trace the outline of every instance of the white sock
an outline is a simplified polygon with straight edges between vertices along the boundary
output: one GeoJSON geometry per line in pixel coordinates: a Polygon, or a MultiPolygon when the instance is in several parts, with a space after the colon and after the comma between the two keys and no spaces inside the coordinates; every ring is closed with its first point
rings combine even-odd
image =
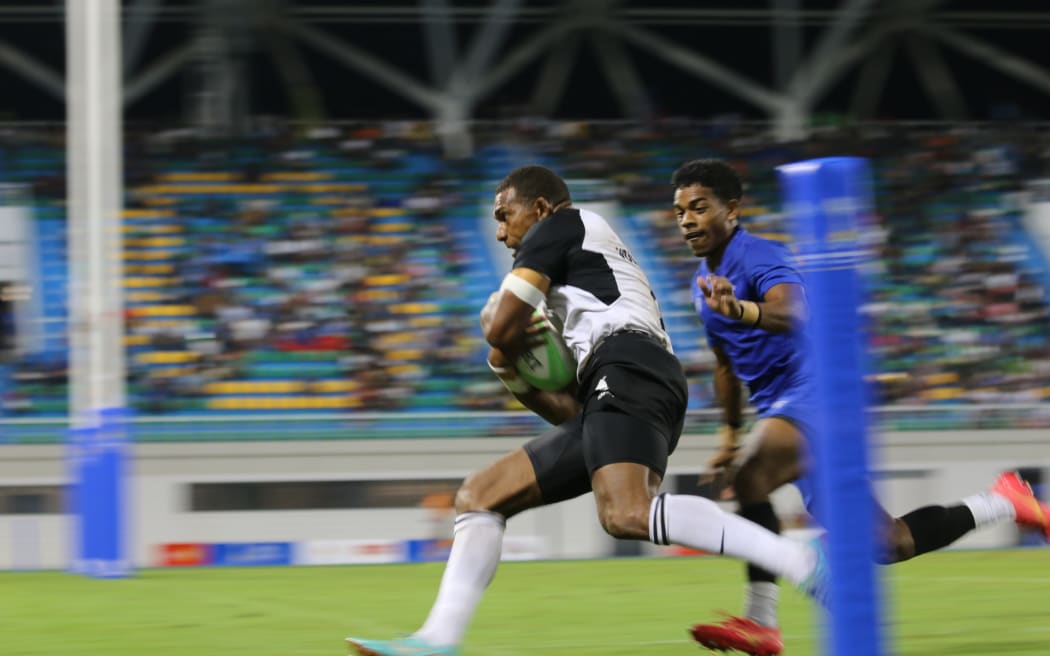
{"type": "Polygon", "coordinates": [[[436,646],[452,646],[460,644],[483,594],[493,577],[500,559],[505,523],[503,516],[489,512],[470,512],[457,516],[455,523],[453,543],[435,602],[425,623],[414,635],[436,646]]]}
{"type": "Polygon", "coordinates": [[[808,545],[780,536],[734,514],[723,511],[715,502],[699,496],[662,494],[654,498],[650,512],[650,540],[657,544],[676,544],[717,554],[722,554],[745,560],[798,585],[811,574],[816,564],[816,554],[808,545]]]}
{"type": "Polygon", "coordinates": [[[1012,503],[1004,497],[993,492],[984,492],[961,499],[961,503],[968,507],[974,517],[976,528],[980,528],[998,523],[1002,521],[1013,521],[1016,517],[1016,511],[1012,503]]]}
{"type": "Polygon", "coordinates": [[[761,581],[749,582],[746,593],[745,616],[761,625],[774,628],[778,626],[778,619],[777,615],[779,594],[779,587],[776,583],[761,581]]]}

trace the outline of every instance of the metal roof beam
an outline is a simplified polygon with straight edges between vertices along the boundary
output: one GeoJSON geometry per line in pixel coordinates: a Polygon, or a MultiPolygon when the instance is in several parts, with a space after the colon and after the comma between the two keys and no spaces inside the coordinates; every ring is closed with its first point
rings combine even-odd
{"type": "Polygon", "coordinates": [[[0,41],[0,63],[33,83],[57,99],[64,101],[66,96],[65,81],[63,75],[55,71],[30,55],[4,41],[0,41]]]}
{"type": "Polygon", "coordinates": [[[284,84],[287,98],[297,118],[306,121],[318,121],[323,119],[326,113],[323,96],[301,51],[285,32],[274,29],[266,31],[264,38],[273,63],[284,84]]]}
{"type": "Polygon", "coordinates": [[[680,68],[770,113],[778,113],[785,99],[782,95],[732,70],[715,60],[670,40],[663,36],[645,29],[621,23],[609,24],[607,29],[620,34],[635,45],[680,68]]]}
{"type": "Polygon", "coordinates": [[[371,78],[381,85],[435,113],[440,112],[445,104],[442,95],[372,54],[344,42],[312,26],[289,20],[281,26],[288,33],[327,55],[347,67],[371,78]]]}
{"type": "Polygon", "coordinates": [[[938,48],[928,40],[913,34],[906,36],[907,48],[920,79],[932,103],[943,118],[954,120],[961,120],[967,118],[968,112],[965,101],[954,77],[945,62],[938,48]]]}
{"type": "Polygon", "coordinates": [[[855,85],[849,113],[856,118],[868,118],[874,116],[876,112],[884,91],[898,46],[897,39],[888,38],[885,44],[875,52],[873,56],[867,59],[861,69],[855,85]]]}
{"type": "Polygon", "coordinates": [[[621,42],[605,32],[594,32],[591,39],[597,52],[605,75],[618,101],[623,115],[630,118],[646,118],[652,114],[652,104],[638,71],[621,42]]]}
{"type": "Polygon", "coordinates": [[[200,42],[195,39],[154,60],[149,66],[127,82],[124,88],[124,95],[123,100],[124,106],[130,105],[149,92],[184,66],[192,62],[199,52],[200,42]]]}
{"type": "Polygon", "coordinates": [[[547,55],[543,67],[533,91],[530,106],[533,113],[539,116],[549,116],[555,112],[562,97],[577,54],[580,48],[582,38],[578,32],[573,32],[561,40],[547,55]]]}
{"type": "Polygon", "coordinates": [[[432,83],[437,86],[443,86],[448,82],[457,58],[455,27],[447,0],[421,0],[421,6],[425,13],[422,18],[425,34],[426,48],[432,83]]]}
{"type": "Polygon", "coordinates": [[[1047,69],[999,48],[991,45],[977,38],[953,29],[930,25],[921,25],[920,30],[962,53],[970,56],[993,68],[1024,82],[1045,93],[1050,93],[1050,73],[1047,69]]]}
{"type": "Polygon", "coordinates": [[[812,104],[816,99],[816,90],[828,86],[825,79],[832,74],[837,59],[860,23],[868,14],[874,0],[845,0],[844,5],[840,10],[839,17],[825,31],[804,64],[798,68],[789,85],[790,95],[801,100],[807,104],[812,104]]]}
{"type": "Polygon", "coordinates": [[[564,21],[552,25],[539,32],[510,52],[488,70],[482,78],[478,80],[471,90],[470,97],[475,100],[482,97],[510,78],[568,34],[580,28],[576,22],[564,21]]]}
{"type": "Polygon", "coordinates": [[[873,29],[841,50],[834,58],[821,66],[819,79],[810,81],[803,99],[807,104],[812,105],[818,102],[824,92],[860,59],[866,56],[888,36],[897,32],[907,25],[906,23],[892,22],[887,22],[873,29]]]}
{"type": "Polygon", "coordinates": [[[521,4],[521,0],[498,0],[489,10],[484,23],[475,34],[465,60],[453,74],[453,84],[471,85],[489,66],[497,50],[504,42],[521,4]]]}
{"type": "Polygon", "coordinates": [[[135,0],[131,3],[137,10],[140,19],[124,22],[122,33],[123,39],[123,55],[122,68],[125,79],[134,70],[146,44],[149,33],[155,22],[157,12],[163,0],[135,0]]]}
{"type": "Polygon", "coordinates": [[[788,88],[792,74],[797,70],[802,54],[803,48],[800,11],[800,0],[769,0],[781,17],[772,24],[772,43],[774,82],[776,88],[783,91],[788,88]]]}

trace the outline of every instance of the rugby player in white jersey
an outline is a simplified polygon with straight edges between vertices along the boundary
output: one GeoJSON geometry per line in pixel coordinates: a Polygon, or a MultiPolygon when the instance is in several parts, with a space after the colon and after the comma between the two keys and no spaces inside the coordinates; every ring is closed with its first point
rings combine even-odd
{"type": "Polygon", "coordinates": [[[686,381],[667,334],[650,283],[629,250],[601,215],[573,207],[567,185],[556,173],[538,165],[513,170],[497,186],[493,212],[499,240],[514,253],[514,266],[482,315],[482,330],[491,347],[488,360],[492,369],[519,401],[556,426],[467,478],[457,493],[454,541],[436,600],[423,626],[407,637],[390,640],[347,639],[351,649],[365,656],[445,656],[457,654],[466,630],[499,561],[506,520],[522,511],[594,492],[600,524],[613,537],[679,545],[743,559],[776,573],[816,595],[823,585],[823,558],[816,546],[785,539],[739,516],[724,512],[715,502],[698,496],[657,493],[682,430],[687,402],[686,381]],[[555,319],[578,364],[576,384],[556,393],[535,390],[517,376],[513,364],[527,346],[533,313],[543,302],[555,319]]]}

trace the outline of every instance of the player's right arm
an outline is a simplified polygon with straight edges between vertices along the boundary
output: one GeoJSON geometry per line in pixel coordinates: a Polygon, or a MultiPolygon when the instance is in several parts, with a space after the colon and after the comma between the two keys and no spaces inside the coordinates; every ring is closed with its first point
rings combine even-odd
{"type": "MultiPolygon", "coordinates": [[[[490,367],[508,389],[523,405],[553,425],[559,425],[576,416],[582,409],[575,397],[575,383],[566,389],[555,392],[539,390],[532,387],[519,377],[512,361],[502,349],[491,345],[487,360],[490,367]]],[[[501,292],[497,291],[491,295],[481,313],[480,320],[483,333],[489,334],[501,300],[501,292]]],[[[533,319],[530,326],[525,329],[524,340],[528,340],[530,336],[548,328],[545,321],[533,319]]]]}
{"type": "Polygon", "coordinates": [[[716,452],[707,460],[707,471],[700,479],[701,484],[714,484],[719,490],[718,495],[725,500],[733,497],[731,485],[736,473],[734,464],[740,449],[739,437],[742,420],[743,395],[741,382],[733,371],[731,360],[722,348],[710,341],[711,349],[717,358],[714,373],[714,385],[717,400],[722,409],[722,425],[719,430],[718,437],[719,442],[716,452]]]}
{"type": "Polygon", "coordinates": [[[739,447],[739,434],[742,424],[743,394],[741,382],[733,371],[732,362],[728,355],[720,346],[712,344],[711,348],[716,358],[716,362],[713,379],[716,398],[722,410],[722,427],[720,431],[719,451],[708,463],[713,468],[723,467],[731,461],[739,447]]]}

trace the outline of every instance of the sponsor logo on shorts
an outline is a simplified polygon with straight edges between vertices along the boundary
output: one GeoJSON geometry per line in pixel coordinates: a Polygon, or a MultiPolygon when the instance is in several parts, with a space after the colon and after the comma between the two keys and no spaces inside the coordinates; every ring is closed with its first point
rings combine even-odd
{"type": "Polygon", "coordinates": [[[610,390],[605,376],[603,376],[596,385],[595,390],[598,394],[598,399],[600,400],[608,396],[615,398],[615,396],[610,390]]]}

